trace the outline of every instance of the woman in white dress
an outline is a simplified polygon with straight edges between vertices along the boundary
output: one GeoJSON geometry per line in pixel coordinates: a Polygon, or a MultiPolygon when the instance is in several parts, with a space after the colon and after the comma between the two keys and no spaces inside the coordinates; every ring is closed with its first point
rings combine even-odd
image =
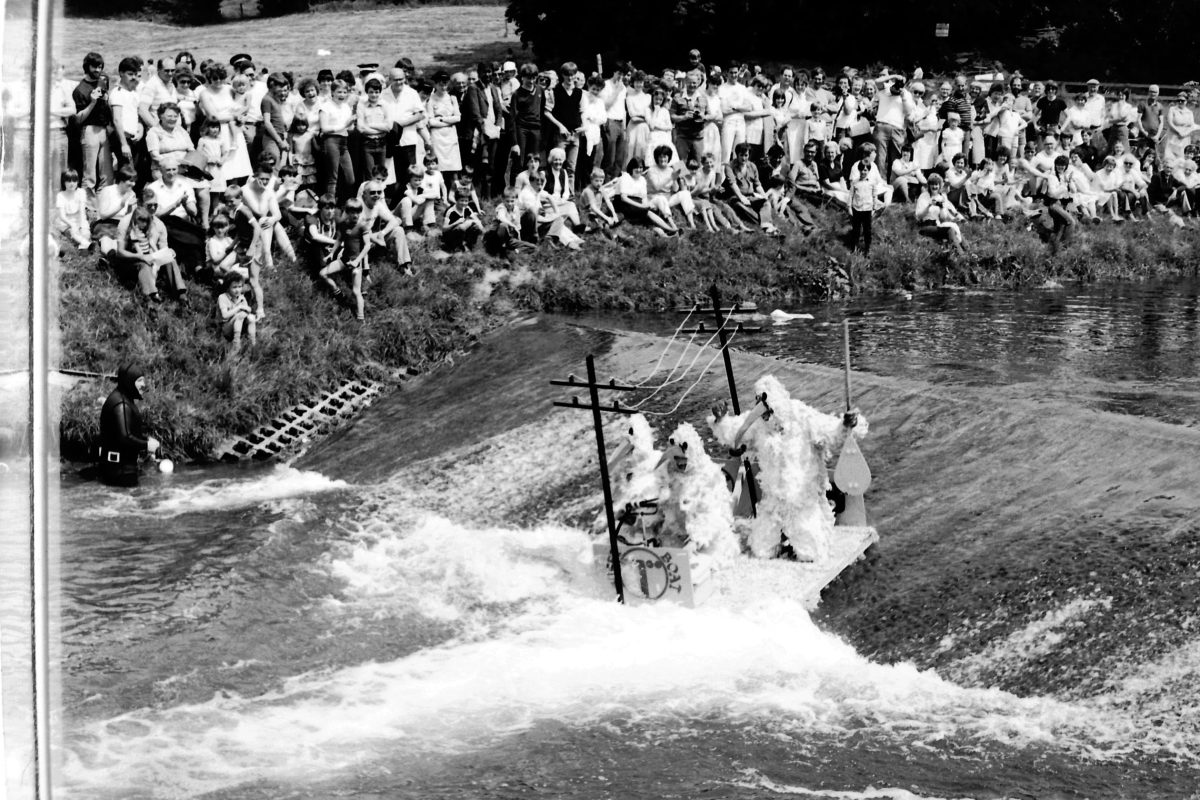
{"type": "Polygon", "coordinates": [[[1185,160],[1185,149],[1190,142],[1192,132],[1196,127],[1193,112],[1187,105],[1188,92],[1180,92],[1175,101],[1167,111],[1165,122],[1165,129],[1162,143],[1163,151],[1163,162],[1168,169],[1174,169],[1185,160]]]}
{"type": "Polygon", "coordinates": [[[938,156],[938,136],[942,128],[942,122],[938,116],[938,102],[926,104],[924,98],[926,94],[933,93],[933,89],[926,90],[923,84],[914,83],[911,89],[915,103],[912,119],[912,123],[917,137],[913,142],[914,162],[926,175],[936,167],[938,156]]]}
{"type": "Polygon", "coordinates": [[[651,104],[651,95],[644,91],[645,77],[643,71],[637,70],[632,73],[625,101],[627,116],[626,136],[627,152],[631,158],[637,158],[645,162],[649,161],[649,149],[648,145],[650,132],[649,119],[651,104]]]}
{"type": "Polygon", "coordinates": [[[447,91],[450,80],[449,72],[440,70],[433,75],[434,88],[426,104],[426,118],[430,133],[432,154],[437,158],[439,169],[447,186],[453,185],[454,177],[462,168],[456,124],[462,119],[457,99],[447,91]]]}
{"type": "Polygon", "coordinates": [[[712,153],[716,159],[716,166],[718,170],[723,169],[720,125],[724,117],[723,107],[718,90],[722,82],[721,72],[714,71],[709,74],[706,87],[706,105],[704,115],[704,123],[702,131],[702,145],[704,153],[712,153]]]}
{"type": "Polygon", "coordinates": [[[669,106],[665,89],[657,86],[652,92],[648,115],[649,134],[647,149],[651,154],[660,146],[668,146],[671,151],[670,164],[675,165],[680,160],[673,143],[673,136],[674,124],[671,119],[669,106]]]}
{"type": "Polygon", "coordinates": [[[224,65],[214,63],[206,73],[206,83],[197,94],[198,113],[207,119],[212,119],[221,123],[221,140],[230,155],[221,168],[226,183],[241,184],[251,173],[251,165],[245,139],[240,130],[245,108],[234,99],[228,80],[228,72],[224,65]]]}

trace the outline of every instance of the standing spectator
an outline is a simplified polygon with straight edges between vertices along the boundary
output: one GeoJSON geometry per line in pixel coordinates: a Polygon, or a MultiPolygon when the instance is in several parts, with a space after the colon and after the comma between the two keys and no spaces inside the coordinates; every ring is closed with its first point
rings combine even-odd
{"type": "Polygon", "coordinates": [[[359,100],[356,111],[356,121],[361,150],[361,162],[366,175],[371,175],[377,167],[383,167],[386,161],[387,139],[392,130],[392,120],[387,108],[381,102],[383,87],[382,82],[376,78],[369,78],[366,82],[363,95],[359,100]]]}
{"type": "Polygon", "coordinates": [[[638,158],[644,161],[649,161],[649,127],[648,120],[650,105],[650,96],[645,90],[645,74],[640,70],[634,70],[629,79],[629,87],[625,96],[626,116],[625,136],[627,152],[630,158],[638,158]]]}
{"type": "Polygon", "coordinates": [[[450,76],[446,70],[439,70],[433,76],[434,89],[426,105],[426,119],[430,130],[432,155],[437,159],[439,168],[447,185],[453,184],[455,176],[462,168],[456,127],[461,118],[458,101],[448,91],[450,76]]]}
{"type": "Polygon", "coordinates": [[[908,120],[912,117],[916,108],[912,94],[905,86],[905,79],[903,75],[885,75],[875,78],[882,90],[878,95],[878,109],[876,114],[873,138],[876,148],[878,169],[884,180],[888,180],[891,163],[898,157],[906,141],[908,120]]]}
{"type": "Polygon", "coordinates": [[[502,103],[495,79],[499,64],[482,62],[478,65],[478,79],[467,86],[462,111],[464,124],[473,127],[473,159],[464,162],[473,165],[476,184],[482,189],[485,196],[490,197],[493,182],[490,178],[496,156],[496,150],[501,131],[501,125],[503,118],[502,103]]]}
{"type": "Polygon", "coordinates": [[[593,75],[586,80],[586,90],[581,96],[580,104],[581,112],[580,139],[582,153],[576,170],[581,173],[588,173],[597,168],[603,169],[604,157],[604,129],[607,124],[608,112],[602,96],[605,82],[599,76],[593,75]]]}
{"type": "Polygon", "coordinates": [[[1035,104],[1037,125],[1037,133],[1043,138],[1048,134],[1057,135],[1061,119],[1067,108],[1067,104],[1059,95],[1059,85],[1052,80],[1045,83],[1045,95],[1037,100],[1035,104]]]}
{"type": "Polygon", "coordinates": [[[926,103],[924,96],[928,93],[922,83],[914,83],[911,88],[914,95],[915,106],[911,120],[914,129],[913,160],[926,176],[932,171],[938,161],[938,141],[942,123],[938,116],[938,107],[936,103],[926,103]]]}
{"type": "Polygon", "coordinates": [[[119,150],[119,162],[132,164],[139,175],[139,183],[145,183],[149,178],[149,168],[145,140],[145,129],[138,113],[140,61],[133,57],[122,58],[118,68],[119,76],[118,85],[110,90],[108,101],[112,112],[115,142],[119,150]]]}
{"type": "Polygon", "coordinates": [[[693,158],[698,160],[704,155],[703,136],[706,96],[701,90],[704,75],[694,69],[686,74],[683,92],[677,93],[671,101],[669,115],[674,127],[674,143],[678,158],[687,161],[693,158]]]}
{"type": "Polygon", "coordinates": [[[197,103],[200,112],[206,119],[217,121],[221,126],[220,136],[223,150],[228,153],[221,169],[223,181],[239,184],[247,178],[251,171],[247,146],[241,131],[241,125],[244,109],[235,99],[229,84],[227,68],[220,64],[211,65],[206,75],[207,82],[198,94],[197,103]]]}
{"type": "Polygon", "coordinates": [[[285,114],[285,106],[290,89],[290,81],[281,73],[276,72],[269,76],[266,83],[267,89],[260,102],[260,112],[261,120],[256,148],[261,157],[273,157],[279,165],[283,165],[290,150],[287,138],[288,124],[285,114]]]}
{"type": "Polygon", "coordinates": [[[878,196],[881,188],[871,172],[872,165],[867,159],[858,161],[856,174],[851,178],[849,185],[849,207],[851,218],[851,227],[849,247],[852,251],[857,251],[861,235],[864,256],[869,256],[872,242],[872,221],[879,200],[878,196]]]}
{"type": "Polygon", "coordinates": [[[392,135],[395,141],[393,149],[393,164],[398,186],[411,168],[420,165],[424,152],[417,152],[423,141],[418,127],[425,121],[425,106],[416,90],[408,84],[406,71],[398,66],[389,71],[389,88],[381,94],[381,102],[388,108],[394,128],[392,135]]]}
{"type": "Polygon", "coordinates": [[[1163,120],[1165,115],[1165,109],[1159,100],[1160,90],[1159,86],[1152,84],[1147,88],[1147,98],[1137,106],[1138,121],[1136,127],[1137,142],[1141,147],[1157,149],[1162,137],[1164,130],[1163,120]]]}
{"type": "Polygon", "coordinates": [[[1087,130],[1085,137],[1085,143],[1092,147],[1095,153],[1102,154],[1107,152],[1107,144],[1103,135],[1106,117],[1106,101],[1104,95],[1099,91],[1100,83],[1098,79],[1088,79],[1084,107],[1086,116],[1087,130]]]}
{"type": "Polygon", "coordinates": [[[723,83],[723,77],[718,68],[714,68],[707,78],[705,100],[703,105],[702,154],[712,154],[716,160],[718,168],[723,169],[725,162],[722,151],[721,127],[724,117],[723,102],[720,95],[720,88],[723,83]]]}
{"type": "Polygon", "coordinates": [[[723,162],[727,163],[732,160],[734,148],[739,144],[746,142],[746,120],[745,113],[751,109],[747,88],[743,85],[740,68],[734,63],[724,75],[725,79],[718,91],[721,101],[721,107],[723,118],[721,125],[721,150],[723,162]]]}
{"type": "Polygon", "coordinates": [[[72,96],[76,112],[76,120],[80,130],[83,164],[82,185],[85,190],[93,194],[112,182],[113,174],[112,152],[110,148],[109,127],[112,123],[112,113],[108,102],[109,80],[104,71],[104,59],[99,53],[89,52],[83,59],[84,76],[74,90],[72,96]]]}
{"type": "Polygon", "coordinates": [[[144,127],[148,131],[158,123],[158,109],[163,103],[178,103],[178,92],[172,78],[176,71],[174,59],[166,58],[157,60],[156,73],[143,82],[139,90],[138,112],[144,127]]]}
{"type": "Polygon", "coordinates": [[[1105,116],[1106,138],[1110,152],[1114,149],[1115,144],[1120,143],[1127,150],[1130,144],[1130,131],[1135,130],[1139,117],[1137,108],[1130,102],[1131,92],[1130,87],[1122,87],[1108,108],[1105,116]]]}
{"type": "Polygon", "coordinates": [[[71,150],[78,150],[78,127],[75,121],[75,107],[72,97],[74,83],[66,79],[63,64],[56,62],[53,68],[49,97],[50,133],[49,149],[51,174],[59,173],[79,163],[78,153],[71,150]]]}
{"type": "Polygon", "coordinates": [[[1034,114],[1033,99],[1029,92],[1029,86],[1018,72],[1011,76],[1009,84],[1009,92],[1013,98],[1013,110],[1020,120],[1016,143],[1009,148],[1010,153],[1018,153],[1022,151],[1028,134],[1033,135],[1034,114]]]}
{"type": "Polygon", "coordinates": [[[744,87],[744,97],[748,109],[744,112],[745,128],[745,141],[751,145],[751,159],[757,163],[763,158],[767,150],[775,143],[774,130],[766,124],[773,121],[772,110],[766,96],[771,84],[764,76],[758,75],[750,79],[748,87],[744,87]]]}
{"type": "Polygon", "coordinates": [[[564,151],[564,167],[572,183],[572,188],[578,188],[576,181],[576,166],[581,143],[582,125],[581,106],[583,93],[576,81],[578,70],[576,63],[567,61],[559,68],[559,82],[547,97],[546,117],[556,130],[555,145],[564,151]]]}
{"type": "Polygon", "coordinates": [[[630,69],[626,62],[617,62],[609,80],[605,84],[600,96],[604,102],[607,114],[607,119],[603,131],[604,153],[604,169],[610,178],[616,177],[620,172],[620,165],[624,163],[627,156],[626,133],[626,123],[627,113],[626,102],[627,88],[625,82],[630,69]]]}
{"type": "Polygon", "coordinates": [[[651,94],[651,104],[649,109],[648,120],[650,131],[648,141],[648,148],[651,153],[655,152],[659,146],[665,146],[670,150],[672,165],[682,162],[673,143],[673,131],[674,127],[667,104],[666,91],[661,87],[655,87],[651,94]]]}
{"type": "Polygon", "coordinates": [[[324,193],[342,197],[350,196],[356,183],[348,141],[349,133],[355,119],[355,109],[348,103],[349,87],[344,80],[335,80],[330,101],[322,105],[319,114],[325,184],[324,193]]]}
{"type": "Polygon", "coordinates": [[[1196,129],[1193,112],[1187,105],[1189,94],[1182,90],[1177,96],[1173,105],[1167,110],[1162,140],[1163,166],[1172,171],[1186,158],[1185,150],[1189,143],[1192,132],[1196,129]]]}
{"type": "Polygon", "coordinates": [[[196,125],[197,121],[196,95],[195,88],[197,84],[196,76],[190,71],[178,69],[172,78],[176,93],[176,103],[180,111],[182,127],[192,136],[194,142],[198,138],[200,131],[196,125]]]}

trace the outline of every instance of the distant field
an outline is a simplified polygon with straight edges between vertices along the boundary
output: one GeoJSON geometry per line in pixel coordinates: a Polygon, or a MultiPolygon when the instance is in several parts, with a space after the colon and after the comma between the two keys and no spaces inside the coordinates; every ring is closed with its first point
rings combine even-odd
{"type": "Polygon", "coordinates": [[[189,49],[198,59],[210,57],[225,61],[235,53],[246,52],[273,70],[290,70],[309,75],[321,68],[352,69],[360,62],[375,61],[389,65],[403,55],[421,67],[438,64],[457,68],[486,59],[500,59],[522,53],[519,37],[510,29],[506,29],[503,5],[425,7],[327,11],[268,19],[251,19],[204,27],[182,27],[132,20],[60,19],[55,32],[55,51],[73,76],[79,71],[82,56],[93,49],[106,57],[110,72],[124,55],[159,56],[189,49]],[[318,56],[318,50],[328,50],[330,55],[318,56]]]}

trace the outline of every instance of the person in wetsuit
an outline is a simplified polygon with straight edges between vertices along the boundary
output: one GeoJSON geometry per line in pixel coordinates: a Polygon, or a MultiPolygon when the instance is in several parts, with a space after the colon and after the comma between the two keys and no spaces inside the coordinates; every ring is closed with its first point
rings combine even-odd
{"type": "Polygon", "coordinates": [[[100,479],[109,486],[133,487],[138,485],[138,459],[143,452],[156,453],[161,445],[155,438],[144,434],[140,412],[135,401],[141,399],[145,380],[139,367],[131,365],[121,366],[117,376],[117,385],[105,401],[100,415],[100,479]]]}

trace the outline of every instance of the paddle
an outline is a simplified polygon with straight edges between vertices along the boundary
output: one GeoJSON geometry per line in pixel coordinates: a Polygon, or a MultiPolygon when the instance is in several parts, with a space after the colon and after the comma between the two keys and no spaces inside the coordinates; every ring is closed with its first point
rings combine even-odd
{"type": "MultiPolygon", "coordinates": [[[[859,448],[851,426],[847,426],[846,434],[833,475],[834,484],[845,494],[845,507],[838,519],[838,524],[845,525],[865,526],[867,523],[863,496],[871,484],[871,475],[870,470],[859,448]]],[[[847,422],[852,412],[851,399],[849,330],[848,320],[843,323],[844,338],[844,355],[845,373],[844,378],[847,422]]]]}

